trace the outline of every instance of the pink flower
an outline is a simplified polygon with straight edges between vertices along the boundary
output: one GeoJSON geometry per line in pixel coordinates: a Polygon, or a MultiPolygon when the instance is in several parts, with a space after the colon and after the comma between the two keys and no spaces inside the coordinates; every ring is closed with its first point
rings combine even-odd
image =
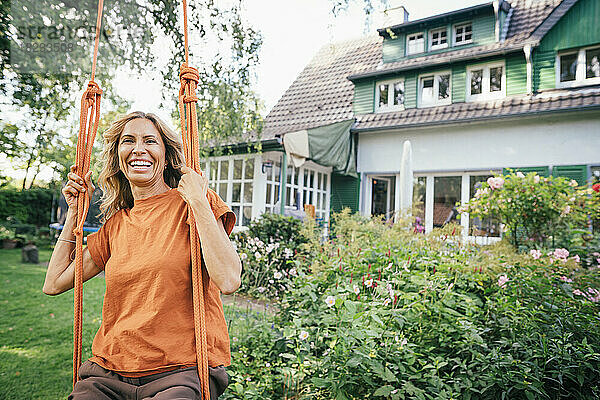
{"type": "Polygon", "coordinates": [[[574,291],[573,289],[573,294],[576,295],[583,295],[583,292],[581,290],[577,289],[575,289],[574,291]]]}
{"type": "Polygon", "coordinates": [[[483,189],[477,189],[475,194],[474,196],[475,198],[479,198],[483,195],[488,193],[489,191],[488,187],[483,189]]]}
{"type": "Polygon", "coordinates": [[[560,259],[564,261],[568,258],[569,254],[569,251],[566,249],[562,248],[558,248],[554,250],[553,255],[555,258],[560,259]]]}
{"type": "Polygon", "coordinates": [[[563,217],[570,213],[571,209],[572,208],[568,205],[566,205],[562,211],[560,215],[563,217]]]}
{"type": "Polygon", "coordinates": [[[569,184],[570,186],[574,187],[578,186],[578,182],[576,180],[572,179],[569,184]]]}
{"type": "Polygon", "coordinates": [[[532,249],[530,252],[530,254],[533,258],[533,259],[537,260],[538,259],[542,256],[542,252],[541,251],[536,249],[532,249]]]}
{"type": "Polygon", "coordinates": [[[577,263],[581,262],[580,261],[580,259],[579,255],[576,255],[571,258],[577,263]]]}
{"type": "Polygon", "coordinates": [[[493,190],[502,188],[504,184],[504,179],[501,177],[491,177],[489,178],[488,178],[487,182],[491,189],[493,190]]]}
{"type": "Polygon", "coordinates": [[[573,280],[565,276],[561,276],[559,279],[564,282],[570,283],[574,281],[573,280]]]}
{"type": "Polygon", "coordinates": [[[504,274],[498,278],[498,282],[497,282],[500,287],[503,288],[505,287],[507,282],[509,281],[508,277],[504,274]]]}

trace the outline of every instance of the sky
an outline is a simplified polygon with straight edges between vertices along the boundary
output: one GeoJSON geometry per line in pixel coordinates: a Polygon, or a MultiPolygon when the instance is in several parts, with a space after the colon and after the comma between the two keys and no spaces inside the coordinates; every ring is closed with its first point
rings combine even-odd
{"type": "MultiPolygon", "coordinates": [[[[329,43],[376,34],[376,29],[381,27],[380,13],[376,11],[372,14],[370,26],[366,26],[363,0],[350,0],[350,7],[335,17],[331,11],[333,0],[242,0],[243,13],[251,25],[260,30],[263,36],[263,43],[260,53],[260,63],[256,71],[255,90],[264,102],[263,114],[266,115],[320,48],[329,43]]],[[[118,76],[119,86],[123,91],[121,95],[133,102],[132,109],[149,110],[156,110],[159,103],[160,81],[142,81],[134,79],[125,72],[118,76]]],[[[409,20],[414,20],[482,3],[482,0],[389,0],[404,6],[409,13],[409,20]]],[[[379,3],[373,0],[373,4],[379,3]]]]}

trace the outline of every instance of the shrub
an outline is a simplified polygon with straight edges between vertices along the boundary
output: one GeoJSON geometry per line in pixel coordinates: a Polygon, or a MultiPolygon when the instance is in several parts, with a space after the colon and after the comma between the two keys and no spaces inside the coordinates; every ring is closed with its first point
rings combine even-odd
{"type": "Polygon", "coordinates": [[[336,240],[323,243],[310,261],[293,260],[300,275],[289,291],[285,292],[274,325],[282,336],[271,333],[269,345],[250,337],[242,344],[247,349],[257,348],[249,362],[248,354],[234,354],[233,383],[236,388],[231,397],[250,399],[269,398],[359,399],[370,398],[401,399],[500,399],[564,398],[591,399],[600,397],[600,325],[598,280],[600,269],[582,269],[577,259],[562,248],[549,253],[519,254],[503,243],[484,249],[461,242],[451,226],[424,236],[413,234],[404,227],[389,227],[382,223],[347,214],[336,219],[336,240]],[[237,397],[249,384],[249,378],[254,392],[237,397]]]}
{"type": "Polygon", "coordinates": [[[299,272],[292,262],[293,257],[306,257],[303,246],[309,240],[304,233],[302,222],[290,217],[266,213],[258,220],[252,222],[247,232],[241,232],[234,237],[234,241],[243,264],[241,291],[256,297],[268,297],[278,299],[283,293],[291,288],[294,279],[299,272]]]}
{"type": "Polygon", "coordinates": [[[50,225],[52,207],[52,199],[56,191],[52,189],[40,188],[33,188],[26,190],[19,190],[11,188],[0,189],[0,221],[6,221],[8,217],[23,224],[34,225],[38,227],[50,225]]]}
{"type": "Polygon", "coordinates": [[[576,228],[587,228],[588,212],[591,208],[587,208],[589,190],[578,188],[576,181],[558,177],[543,178],[533,172],[526,175],[518,172],[504,176],[500,175],[490,178],[478,188],[473,199],[462,210],[473,216],[483,218],[491,217],[498,218],[505,227],[506,235],[517,249],[520,246],[530,247],[569,246],[578,232],[576,228]]]}

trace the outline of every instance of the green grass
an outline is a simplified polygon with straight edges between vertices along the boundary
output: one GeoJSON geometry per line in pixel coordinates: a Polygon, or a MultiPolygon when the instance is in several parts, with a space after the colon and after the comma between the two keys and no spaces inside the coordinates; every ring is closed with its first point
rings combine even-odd
{"type": "MultiPolygon", "coordinates": [[[[50,250],[40,250],[40,265],[22,264],[20,250],[0,250],[0,321],[0,399],[65,399],[72,389],[72,350],[73,290],[58,296],[50,296],[43,294],[42,289],[46,269],[43,263],[49,260],[50,250]]],[[[83,356],[85,360],[91,356],[91,342],[100,324],[102,303],[104,291],[104,278],[97,277],[84,284],[84,313],[83,356]]]]}
{"type": "MultiPolygon", "coordinates": [[[[51,251],[47,249],[40,251],[40,265],[22,264],[20,250],[0,250],[0,399],[14,400],[35,399],[52,400],[66,398],[72,389],[72,359],[73,343],[72,334],[73,312],[73,290],[58,296],[43,295],[42,288],[46,270],[45,263],[49,260],[51,251]]],[[[91,358],[91,343],[101,323],[101,314],[105,283],[103,277],[96,277],[84,284],[84,306],[83,359],[91,358]]],[[[252,310],[247,306],[224,306],[226,318],[230,326],[230,336],[237,339],[252,334],[252,327],[266,325],[270,317],[252,310]]],[[[236,362],[236,354],[232,354],[234,365],[236,362]]]]}

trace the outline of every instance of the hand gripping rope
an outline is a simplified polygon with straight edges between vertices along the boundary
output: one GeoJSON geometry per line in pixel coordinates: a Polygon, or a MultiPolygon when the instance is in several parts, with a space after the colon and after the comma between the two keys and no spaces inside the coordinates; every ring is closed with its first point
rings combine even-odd
{"type": "MultiPolygon", "coordinates": [[[[202,400],[210,400],[209,385],[208,358],[204,294],[208,289],[208,277],[206,271],[202,269],[201,254],[199,247],[199,236],[191,207],[188,204],[188,213],[190,220],[191,274],[192,274],[193,304],[197,364],[201,386],[202,400]]],[[[198,123],[197,119],[196,104],[198,100],[196,93],[197,84],[199,80],[198,70],[189,66],[188,34],[187,21],[187,0],[182,0],[183,8],[185,61],[180,70],[180,89],[178,99],[182,136],[186,165],[202,175],[199,162],[198,123]]]]}
{"type": "MultiPolygon", "coordinates": [[[[91,78],[81,100],[80,123],[76,151],[76,172],[83,180],[90,169],[91,154],[98,127],[100,112],[100,103],[102,91],[96,82],[94,82],[103,6],[103,0],[99,0],[91,78]]],[[[87,192],[77,197],[77,218],[74,232],[76,239],[74,286],[74,312],[73,335],[74,346],[73,355],[73,388],[78,379],[78,369],[81,364],[82,352],[82,329],[83,281],[83,226],[88,213],[90,199],[87,192]]]]}

